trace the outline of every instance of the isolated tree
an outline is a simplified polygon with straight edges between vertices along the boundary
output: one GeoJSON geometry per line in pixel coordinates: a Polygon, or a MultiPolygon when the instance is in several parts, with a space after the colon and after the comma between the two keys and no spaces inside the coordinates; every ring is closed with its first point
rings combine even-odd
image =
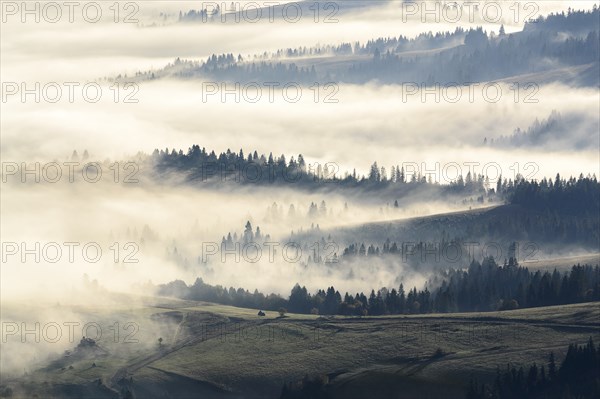
{"type": "Polygon", "coordinates": [[[252,226],[250,222],[251,221],[247,221],[245,228],[243,238],[244,236],[244,243],[247,243],[252,241],[253,239],[253,235],[252,226]]]}
{"type": "Polygon", "coordinates": [[[371,166],[369,176],[369,181],[374,182],[379,182],[380,180],[380,173],[379,168],[376,161],[371,166]]]}
{"type": "Polygon", "coordinates": [[[326,203],[324,200],[322,200],[319,209],[319,211],[322,216],[326,216],[327,212],[327,208],[326,203]]]}

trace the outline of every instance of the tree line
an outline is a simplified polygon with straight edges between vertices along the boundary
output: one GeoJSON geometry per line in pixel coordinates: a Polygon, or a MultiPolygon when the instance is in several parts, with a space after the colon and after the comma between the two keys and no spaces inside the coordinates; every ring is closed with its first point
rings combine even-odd
{"type": "MultiPolygon", "coordinates": [[[[256,151],[245,154],[242,148],[238,153],[229,149],[218,154],[193,144],[187,151],[172,149],[154,150],[150,158],[154,168],[160,174],[176,171],[185,173],[189,182],[201,180],[234,181],[241,183],[266,184],[288,183],[321,185],[325,183],[368,188],[384,188],[396,185],[420,185],[447,186],[448,191],[466,191],[472,193],[483,193],[492,192],[509,195],[511,203],[530,206],[532,202],[543,200],[545,208],[550,207],[559,208],[558,203],[565,200],[570,207],[586,204],[588,200],[593,201],[591,205],[599,204],[600,191],[596,175],[573,177],[566,179],[558,175],[552,180],[545,177],[538,181],[532,178],[528,179],[517,173],[514,179],[499,175],[494,186],[487,175],[469,172],[464,176],[460,174],[446,185],[441,183],[430,173],[424,173],[420,170],[411,171],[405,170],[404,164],[394,165],[387,169],[376,161],[372,164],[367,175],[358,174],[355,169],[351,172],[340,173],[335,163],[320,163],[308,164],[302,154],[288,160],[284,154],[279,156],[260,154],[256,151]],[[576,197],[582,198],[578,203],[576,197]]],[[[589,209],[590,205],[583,207],[589,209]]]]}
{"type": "MultiPolygon", "coordinates": [[[[360,175],[356,170],[340,172],[336,163],[307,163],[303,155],[291,156],[288,161],[285,155],[260,154],[256,151],[245,154],[241,148],[238,152],[228,150],[218,154],[213,151],[208,151],[198,145],[194,145],[186,151],[173,149],[155,150],[149,158],[159,177],[174,172],[180,172],[189,183],[201,182],[212,183],[235,182],[241,184],[274,185],[281,184],[292,184],[297,187],[324,188],[337,187],[370,190],[384,190],[390,188],[409,191],[420,188],[434,188],[440,190],[442,194],[453,194],[486,195],[491,188],[494,193],[494,188],[488,177],[481,174],[473,174],[469,171],[466,176],[460,174],[448,184],[441,184],[436,177],[424,173],[418,168],[414,171],[406,171],[403,165],[392,165],[388,170],[374,161],[367,175],[360,175]]],[[[507,189],[512,188],[516,182],[511,179],[503,179],[501,186],[507,189]]],[[[516,178],[522,178],[519,174],[516,178]]]]}
{"type": "Polygon", "coordinates": [[[346,292],[344,296],[332,286],[310,294],[306,288],[296,284],[287,299],[275,294],[266,295],[256,290],[252,293],[241,288],[227,288],[220,285],[211,286],[198,277],[194,284],[189,286],[180,280],[159,286],[159,294],[193,300],[210,302],[248,308],[256,308],[274,311],[284,308],[293,313],[355,316],[377,315],[463,312],[503,310],[596,301],[600,300],[600,266],[576,265],[568,272],[551,272],[532,271],[520,266],[513,257],[500,267],[491,256],[481,262],[473,260],[467,269],[450,270],[442,274],[443,281],[432,292],[426,287],[420,291],[415,287],[406,291],[401,283],[399,288],[372,290],[368,296],[362,292],[352,295],[346,292]]]}

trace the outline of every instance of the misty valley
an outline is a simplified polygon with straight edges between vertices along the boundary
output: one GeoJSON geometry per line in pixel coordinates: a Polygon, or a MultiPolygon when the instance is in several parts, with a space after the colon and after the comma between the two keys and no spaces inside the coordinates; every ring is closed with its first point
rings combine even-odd
{"type": "Polygon", "coordinates": [[[596,1],[445,1],[373,0],[252,2],[234,1],[13,2],[1,1],[0,232],[0,398],[113,399],[244,398],[315,399],[390,398],[543,399],[598,398],[600,391],[600,12],[596,1]]]}

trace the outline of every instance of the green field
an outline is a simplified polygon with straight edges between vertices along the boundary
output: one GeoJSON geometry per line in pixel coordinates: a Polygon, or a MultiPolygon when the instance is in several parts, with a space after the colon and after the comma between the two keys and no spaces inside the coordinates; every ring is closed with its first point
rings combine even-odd
{"type": "MultiPolygon", "coordinates": [[[[285,382],[297,381],[306,376],[327,376],[329,391],[338,398],[443,398],[464,397],[465,386],[472,376],[483,382],[493,380],[498,366],[515,365],[546,364],[549,351],[553,351],[560,362],[569,343],[585,343],[590,336],[600,343],[600,303],[592,303],[488,313],[438,314],[406,316],[356,317],[321,317],[313,315],[287,315],[282,318],[275,312],[267,312],[266,317],[258,317],[255,310],[203,303],[162,299],[133,300],[120,308],[74,308],[69,310],[87,320],[96,320],[101,326],[119,322],[122,335],[116,341],[112,330],[102,335],[95,350],[75,350],[68,356],[59,353],[52,361],[43,361],[23,375],[3,379],[2,383],[12,389],[14,397],[33,398],[120,398],[127,388],[138,398],[277,398],[285,382]],[[140,329],[130,338],[139,342],[125,342],[126,331],[122,327],[128,322],[136,323],[140,329]]],[[[17,345],[11,340],[6,345],[17,345]]]]}

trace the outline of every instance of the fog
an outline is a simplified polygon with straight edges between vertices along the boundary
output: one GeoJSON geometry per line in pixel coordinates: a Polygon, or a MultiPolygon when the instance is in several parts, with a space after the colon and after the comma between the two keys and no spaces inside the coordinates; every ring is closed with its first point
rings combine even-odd
{"type": "Polygon", "coordinates": [[[230,192],[143,183],[132,185],[119,184],[107,179],[94,184],[79,180],[73,183],[67,181],[23,184],[17,179],[4,184],[1,192],[3,256],[1,291],[3,329],[16,320],[19,330],[3,345],[2,368],[5,377],[28,372],[76,346],[84,334],[79,330],[87,323],[100,323],[106,335],[100,346],[124,354],[130,351],[140,351],[154,344],[170,325],[146,320],[136,312],[145,303],[135,297],[154,295],[156,286],[179,278],[190,284],[199,276],[209,283],[287,295],[296,280],[313,290],[332,285],[351,292],[400,284],[420,286],[425,282],[425,276],[401,272],[401,264],[360,263],[344,269],[305,265],[306,256],[300,261],[286,259],[280,250],[291,230],[310,229],[311,220],[305,216],[310,202],[326,199],[331,215],[316,219],[324,228],[330,225],[406,216],[406,210],[386,215],[376,207],[333,196],[311,195],[296,191],[236,187],[230,192]],[[222,260],[220,254],[205,255],[208,262],[202,265],[199,260],[206,249],[220,244],[221,238],[231,231],[240,235],[247,220],[271,236],[271,242],[279,246],[271,260],[264,249],[258,262],[247,261],[256,254],[240,251],[222,260]],[[116,321],[122,325],[132,321],[140,325],[139,343],[124,347],[113,343],[110,328],[116,321]],[[35,343],[33,333],[22,343],[22,322],[31,330],[39,322],[41,327],[57,322],[62,328],[62,339],[49,343],[44,334],[54,337],[54,330],[42,333],[42,339],[35,343]],[[282,224],[272,212],[273,202],[277,202],[286,215],[290,204],[295,203],[296,215],[282,224]],[[78,323],[73,340],[67,339],[65,323],[78,323]],[[342,211],[346,201],[350,208],[344,216],[342,211]]]}
{"type": "MultiPolygon", "coordinates": [[[[301,153],[311,162],[335,164],[340,178],[345,172],[365,174],[375,160],[381,166],[401,165],[423,173],[432,172],[436,181],[448,183],[444,166],[457,163],[463,175],[470,172],[513,178],[519,173],[529,178],[596,173],[599,159],[590,129],[597,125],[598,90],[554,84],[541,85],[532,104],[517,100],[510,84],[501,84],[502,95],[497,102],[487,101],[482,89],[462,87],[459,101],[449,101],[440,88],[437,93],[410,92],[403,85],[340,85],[331,103],[325,101],[326,92],[316,93],[305,86],[298,102],[286,101],[284,92],[275,89],[272,102],[266,88],[256,103],[247,100],[245,92],[206,95],[207,82],[162,80],[140,83],[138,92],[119,86],[118,92],[103,82],[99,102],[86,102],[81,85],[102,77],[161,67],[176,57],[200,59],[214,53],[228,52],[250,54],[304,45],[335,43],[402,34],[411,37],[428,30],[452,30],[459,25],[421,21],[420,15],[412,16],[397,29],[404,16],[395,2],[341,9],[339,23],[325,25],[306,18],[294,25],[279,18],[274,22],[189,24],[176,23],[177,12],[192,9],[196,3],[141,2],[138,24],[115,23],[105,18],[99,22],[21,23],[16,16],[3,25],[2,64],[4,81],[26,82],[27,89],[55,81],[62,87],[62,98],[53,104],[44,91],[38,103],[30,93],[23,102],[19,93],[2,98],[2,155],[3,162],[65,161],[73,150],[88,150],[95,161],[130,159],[140,151],[148,154],[157,148],[188,149],[193,143],[218,152],[228,149],[296,156],[301,153]],[[538,146],[534,148],[481,148],[482,139],[508,135],[518,127],[525,129],[537,118],[544,119],[554,110],[581,121],[573,135],[584,142],[574,151],[566,146],[538,146]],[[71,102],[64,82],[79,82],[71,102]],[[169,16],[160,21],[162,11],[169,16]],[[125,102],[128,95],[136,102],[125,102]]],[[[52,281],[78,280],[85,271],[112,289],[127,290],[131,284],[145,280],[163,282],[178,277],[191,281],[198,273],[191,267],[184,271],[164,258],[164,249],[174,242],[193,264],[198,252],[197,240],[217,241],[229,231],[241,230],[249,218],[281,240],[292,230],[309,227],[310,221],[297,220],[291,227],[261,221],[261,216],[272,203],[302,206],[325,199],[339,210],[349,200],[332,194],[328,197],[297,192],[275,192],[255,187],[228,193],[179,187],[166,189],[148,182],[132,187],[104,183],[100,185],[72,184],[12,185],[3,190],[2,233],[7,240],[85,240],[108,242],[108,234],[147,225],[160,236],[158,244],[139,265],[120,269],[89,266],[79,270],[75,264],[26,272],[49,286],[60,287],[52,281]]],[[[322,228],[454,210],[460,205],[422,204],[418,211],[405,208],[402,214],[383,214],[386,203],[362,200],[350,205],[354,214],[348,221],[336,216],[322,223],[322,228]]],[[[229,281],[230,273],[212,279],[215,283],[245,285],[285,293],[292,278],[266,277],[262,271],[243,276],[262,276],[255,279],[229,281]]],[[[543,2],[540,15],[574,5],[570,2],[543,2]]],[[[503,20],[509,32],[521,29],[523,24],[503,20]]],[[[3,296],[22,288],[8,282],[3,296]]],[[[471,23],[462,21],[460,26],[477,26],[487,21],[478,19],[471,23]]],[[[385,281],[375,279],[367,285],[375,287],[385,281]]],[[[2,281],[22,280],[18,274],[2,281]]],[[[592,4],[584,1],[580,6],[590,9],[592,4]]],[[[485,28],[497,31],[499,23],[485,28]]]]}
{"type": "MultiPolygon", "coordinates": [[[[270,261],[266,247],[261,247],[265,252],[255,266],[245,260],[255,255],[227,256],[224,263],[219,255],[205,255],[209,265],[200,264],[202,255],[229,233],[241,236],[247,220],[270,236],[270,241],[283,246],[292,232],[308,231],[318,224],[321,229],[462,209],[462,205],[433,202],[395,209],[384,203],[372,203],[336,195],[312,194],[291,189],[248,188],[236,187],[226,191],[170,186],[156,186],[143,183],[129,185],[105,181],[94,183],[65,181],[56,183],[5,184],[2,194],[3,215],[2,232],[3,242],[2,299],[38,300],[63,301],[73,298],[67,286],[76,290],[85,274],[108,290],[128,292],[141,283],[162,284],[179,278],[192,283],[200,275],[212,283],[287,294],[292,280],[301,281],[316,289],[333,282],[374,287],[393,283],[400,270],[396,270],[385,277],[368,274],[354,282],[345,282],[347,271],[332,275],[330,271],[306,270],[300,261],[287,261],[280,254],[270,261]],[[328,214],[316,217],[308,217],[308,206],[312,202],[319,204],[324,200],[327,204],[328,214]],[[288,210],[293,203],[295,211],[290,217],[288,210]],[[15,281],[28,281],[26,285],[14,284],[15,281]]],[[[143,286],[140,294],[151,294],[143,286]]]]}
{"type": "MultiPolygon", "coordinates": [[[[502,166],[503,176],[516,175],[507,168],[517,163],[535,162],[540,170],[534,177],[553,176],[558,172],[567,175],[595,173],[598,159],[589,129],[599,122],[596,109],[599,99],[598,90],[557,85],[542,85],[535,97],[536,103],[515,102],[509,85],[501,85],[502,95],[496,103],[487,102],[482,91],[474,88],[472,101],[465,86],[458,102],[445,101],[442,89],[436,94],[413,94],[403,85],[340,85],[334,99],[338,103],[324,103],[323,95],[315,102],[315,92],[305,87],[296,103],[288,102],[281,91],[274,89],[272,102],[265,87],[257,104],[245,100],[254,95],[241,91],[223,98],[221,92],[209,95],[205,82],[160,81],[141,83],[135,98],[139,103],[116,103],[108,86],[104,86],[98,103],[87,103],[78,91],[79,101],[69,102],[66,90],[57,104],[21,102],[18,94],[8,98],[2,123],[3,138],[2,157],[7,160],[62,160],[74,150],[88,149],[98,160],[131,157],[139,151],[150,153],[155,149],[173,148],[187,150],[193,143],[217,152],[229,149],[290,156],[303,155],[314,162],[333,162],[339,165],[340,175],[355,168],[363,174],[374,161],[387,168],[405,162],[426,163],[425,168],[432,169],[435,163],[496,162],[502,166]],[[573,113],[587,130],[573,134],[587,138],[589,143],[576,153],[569,148],[559,149],[542,146],[526,150],[480,149],[483,140],[511,134],[518,127],[524,130],[537,119],[546,119],[554,109],[566,117],[573,113]],[[50,138],[34,146],[30,144],[37,136],[50,138]]],[[[121,99],[132,91],[120,92],[121,99]]]]}
{"type": "MultiPolygon", "coordinates": [[[[35,15],[21,15],[21,8],[6,16],[6,23],[2,24],[1,48],[5,56],[1,59],[4,81],[89,81],[101,77],[162,67],[177,57],[185,59],[204,59],[214,53],[258,54],[283,48],[358,41],[365,42],[373,38],[403,35],[411,38],[423,32],[453,31],[460,26],[466,28],[480,26],[497,33],[501,24],[510,32],[522,29],[526,15],[534,17],[558,11],[565,11],[570,7],[577,9],[591,9],[594,3],[585,1],[546,1],[536,4],[539,10],[525,8],[528,2],[518,2],[520,12],[517,19],[510,4],[499,2],[501,18],[497,23],[495,15],[483,16],[483,11],[474,12],[471,19],[467,8],[462,14],[462,19],[454,22],[454,17],[443,18],[441,5],[438,15],[423,15],[425,7],[433,8],[432,2],[420,5],[417,12],[409,12],[399,1],[336,2],[331,24],[324,21],[332,11],[322,9],[316,24],[314,12],[305,9],[314,3],[303,2],[304,13],[297,23],[286,22],[280,8],[273,11],[273,23],[269,18],[269,10],[255,23],[249,22],[253,17],[249,9],[239,23],[213,23],[181,24],[164,22],[153,27],[161,22],[160,12],[174,17],[179,13],[221,2],[191,2],[143,1],[135,3],[138,8],[122,9],[115,24],[113,11],[106,2],[102,7],[102,18],[97,22],[87,22],[81,9],[73,10],[73,23],[69,23],[69,9],[63,9],[59,22],[52,23],[55,14],[48,10],[47,15],[42,12],[44,1],[40,7],[39,23],[35,23],[35,15]],[[128,15],[139,22],[123,22],[128,15]],[[366,7],[349,7],[361,3],[366,7]],[[41,61],[45,68],[39,67],[41,61]]],[[[85,13],[87,19],[95,21],[94,9],[85,13]]],[[[246,3],[263,4],[260,2],[239,2],[240,7],[246,3]]]]}
{"type": "MultiPolygon", "coordinates": [[[[2,24],[2,117],[0,121],[2,170],[1,211],[2,258],[1,280],[2,321],[47,322],[127,322],[144,303],[144,296],[154,296],[157,285],[180,279],[191,285],[200,276],[206,283],[287,295],[297,281],[311,292],[333,286],[342,293],[368,292],[383,287],[422,287],[431,276],[430,271],[419,273],[401,262],[383,260],[327,265],[308,264],[306,251],[300,261],[288,261],[279,249],[271,261],[264,250],[257,263],[214,254],[205,262],[200,261],[210,245],[220,245],[229,232],[241,235],[248,220],[282,248],[295,235],[319,228],[313,235],[326,238],[330,230],[378,221],[382,222],[469,209],[459,198],[409,197],[395,210],[389,198],[323,190],[312,192],[291,185],[287,188],[231,184],[223,187],[158,180],[143,154],[166,148],[186,151],[195,144],[217,153],[228,150],[298,157],[301,153],[309,163],[335,165],[337,178],[347,173],[367,174],[373,161],[388,169],[397,165],[421,174],[431,173],[441,185],[452,182],[445,167],[457,164],[463,177],[469,172],[488,174],[493,185],[499,175],[514,180],[518,173],[529,179],[598,173],[599,158],[597,137],[599,94],[597,88],[581,88],[557,83],[541,84],[533,102],[524,102],[523,92],[517,101],[510,83],[498,83],[502,93],[498,101],[489,101],[480,87],[460,87],[461,99],[448,101],[447,92],[417,93],[402,85],[364,84],[340,84],[333,93],[322,86],[316,91],[304,86],[297,102],[286,100],[287,91],[263,89],[259,101],[248,101],[248,91],[208,93],[208,81],[164,79],[141,82],[134,88],[109,84],[102,78],[162,68],[176,58],[202,60],[215,53],[253,55],[285,48],[362,41],[383,37],[445,31],[480,26],[497,33],[502,22],[508,33],[521,30],[524,24],[507,18],[495,24],[484,20],[437,23],[411,16],[405,23],[397,2],[362,2],[362,7],[340,8],[338,24],[315,23],[310,16],[293,25],[278,17],[275,22],[186,24],[176,22],[178,13],[197,7],[198,2],[139,2],[139,24],[112,23],[109,13],[99,23],[21,23],[17,16],[2,24]],[[482,147],[483,140],[511,135],[517,127],[523,130],[556,111],[573,124],[569,138],[528,147],[482,147]],[[73,151],[90,153],[86,162],[100,162],[103,174],[97,184],[78,179],[71,183],[65,175],[58,183],[35,182],[31,172],[21,180],[22,165],[70,162],[73,151]],[[62,90],[60,99],[54,103],[55,89],[21,97],[22,82],[29,89],[55,82],[62,90]],[[125,161],[137,162],[139,183],[123,183],[125,161]],[[86,101],[83,84],[100,81],[101,97],[97,102],[86,101]],[[317,218],[308,216],[309,204],[327,201],[327,214],[317,218]],[[103,252],[97,261],[87,259],[81,248],[90,243],[103,252]],[[77,82],[71,102],[64,82],[77,82]],[[7,92],[6,82],[15,82],[19,93],[7,92]],[[111,166],[116,161],[121,174],[117,183],[111,166]],[[63,243],[75,243],[73,260],[69,259],[69,247],[63,243]],[[63,252],[58,260],[54,260],[56,246],[63,252]],[[6,167],[10,164],[19,168],[15,175],[6,167]],[[92,321],[86,307],[97,313],[92,321]],[[296,215],[287,216],[291,204],[296,215]]],[[[17,373],[30,370],[33,364],[75,346],[63,340],[57,345],[2,346],[2,369],[17,373]]],[[[174,323],[148,323],[137,352],[152,342],[174,323]]],[[[540,2],[540,15],[570,7],[591,9],[592,2],[540,2]]],[[[340,252],[349,242],[335,243],[340,252]]],[[[478,204],[474,208],[499,204],[478,204]]]]}

